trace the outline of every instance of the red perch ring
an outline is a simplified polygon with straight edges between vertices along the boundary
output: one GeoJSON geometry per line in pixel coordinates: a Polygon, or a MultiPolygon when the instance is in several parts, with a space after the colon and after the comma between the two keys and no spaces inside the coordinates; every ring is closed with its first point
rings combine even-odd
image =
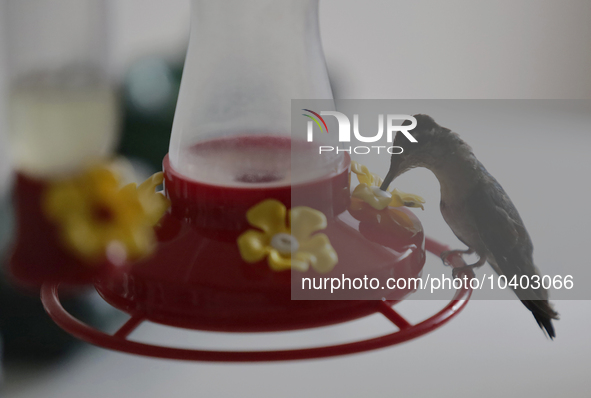
{"type": "MultiPolygon", "coordinates": [[[[311,359],[358,353],[386,347],[417,338],[440,327],[459,313],[466,305],[473,291],[469,287],[457,290],[453,298],[443,309],[420,323],[413,325],[407,321],[391,307],[396,303],[387,301],[375,301],[375,312],[381,313],[398,327],[398,331],[379,337],[343,344],[302,349],[267,351],[218,351],[185,349],[153,345],[133,341],[126,338],[145,320],[139,316],[133,316],[115,333],[111,335],[91,327],[75,318],[64,309],[60,302],[58,292],[60,283],[48,282],[43,285],[41,292],[41,299],[46,310],[50,316],[62,329],[76,337],[91,344],[104,348],[127,353],[165,359],[222,362],[255,362],[311,359]]],[[[425,241],[426,250],[437,255],[449,248],[427,237],[425,241]]],[[[473,276],[472,270],[462,268],[457,277],[473,276]]],[[[465,265],[459,257],[454,257],[453,262],[456,269],[465,265]]]]}

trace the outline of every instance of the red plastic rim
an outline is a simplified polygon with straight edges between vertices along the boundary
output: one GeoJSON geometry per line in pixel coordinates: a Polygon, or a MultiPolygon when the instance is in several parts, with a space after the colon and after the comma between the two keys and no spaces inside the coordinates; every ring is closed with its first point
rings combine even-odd
{"type": "MultiPolygon", "coordinates": [[[[49,282],[44,284],[41,290],[41,299],[48,314],[62,329],[74,336],[93,345],[126,353],[158,358],[197,361],[228,362],[254,362],[311,359],[358,353],[386,347],[415,339],[440,327],[454,317],[465,307],[472,293],[470,287],[457,290],[451,301],[441,310],[429,318],[419,323],[412,325],[393,309],[394,302],[382,301],[375,301],[375,311],[381,313],[397,327],[398,331],[378,337],[344,344],[303,349],[264,351],[218,351],[187,349],[159,346],[132,341],[126,338],[145,320],[140,316],[133,316],[114,334],[110,335],[91,327],[75,318],[64,309],[59,300],[59,282],[49,282]]],[[[450,248],[426,237],[425,244],[426,250],[437,255],[450,248]]],[[[459,273],[458,277],[465,275],[470,278],[474,276],[470,269],[462,268],[459,273]]],[[[454,267],[459,268],[466,264],[457,255],[453,260],[454,267]]]]}

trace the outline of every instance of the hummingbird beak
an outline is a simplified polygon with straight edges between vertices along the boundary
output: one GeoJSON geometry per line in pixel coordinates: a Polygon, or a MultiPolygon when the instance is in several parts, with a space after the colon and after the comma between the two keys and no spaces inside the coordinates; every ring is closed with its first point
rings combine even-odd
{"type": "Polygon", "coordinates": [[[400,173],[400,166],[403,159],[399,156],[392,156],[390,168],[380,188],[382,191],[386,191],[390,184],[400,173]]]}

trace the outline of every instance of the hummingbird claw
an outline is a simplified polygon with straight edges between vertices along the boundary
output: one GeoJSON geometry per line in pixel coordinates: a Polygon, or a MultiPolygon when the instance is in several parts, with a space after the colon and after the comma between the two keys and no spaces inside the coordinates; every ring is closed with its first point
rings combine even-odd
{"type": "Polygon", "coordinates": [[[468,250],[451,250],[445,251],[440,254],[440,257],[444,264],[448,266],[454,266],[452,262],[450,261],[450,257],[458,256],[460,257],[464,254],[470,254],[474,253],[474,250],[470,249],[466,249],[468,250]]]}
{"type": "MultiPolygon", "coordinates": [[[[458,277],[460,274],[467,273],[470,275],[474,276],[473,270],[483,265],[486,261],[486,256],[480,256],[477,262],[470,264],[465,264],[461,266],[455,266],[452,264],[447,264],[453,266],[452,274],[454,278],[458,277]]],[[[449,251],[449,256],[455,255],[460,256],[464,254],[471,254],[475,252],[470,249],[464,251],[460,250],[449,251]]],[[[443,262],[446,263],[447,261],[447,256],[443,262]]],[[[443,255],[443,254],[447,252],[442,253],[442,259],[443,255]]]]}

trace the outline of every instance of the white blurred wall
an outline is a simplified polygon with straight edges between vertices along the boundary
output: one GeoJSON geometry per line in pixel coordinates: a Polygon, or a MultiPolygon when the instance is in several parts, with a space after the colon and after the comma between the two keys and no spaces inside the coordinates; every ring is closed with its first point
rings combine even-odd
{"type": "Polygon", "coordinates": [[[342,92],[344,97],[373,98],[591,98],[591,2],[587,0],[390,0],[322,0],[323,37],[329,65],[336,67],[352,85],[342,92]]]}

